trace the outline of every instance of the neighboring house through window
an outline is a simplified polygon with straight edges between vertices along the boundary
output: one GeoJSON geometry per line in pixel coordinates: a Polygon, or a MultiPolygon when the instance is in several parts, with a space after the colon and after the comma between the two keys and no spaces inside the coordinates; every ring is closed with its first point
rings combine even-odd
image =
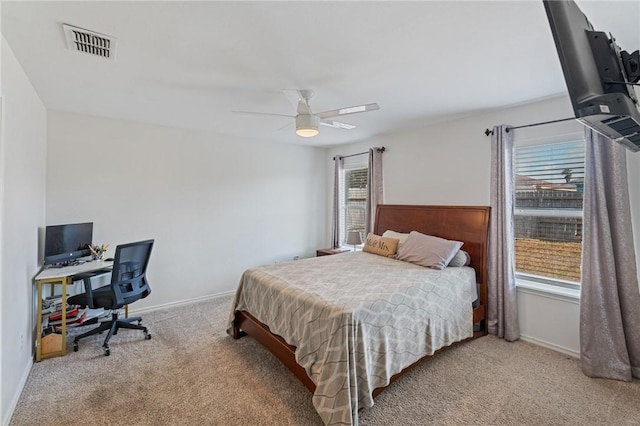
{"type": "Polygon", "coordinates": [[[515,204],[514,216],[516,277],[532,281],[577,288],[581,278],[580,274],[582,241],[582,222],[585,145],[584,138],[575,140],[556,142],[514,142],[515,204]]]}

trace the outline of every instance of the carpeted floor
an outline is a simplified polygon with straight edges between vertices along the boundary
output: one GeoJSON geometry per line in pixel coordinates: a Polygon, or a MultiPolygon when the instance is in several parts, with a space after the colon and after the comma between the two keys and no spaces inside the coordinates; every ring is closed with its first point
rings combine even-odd
{"type": "MultiPolygon", "coordinates": [[[[16,425],[315,425],[322,424],[311,403],[311,393],[269,353],[248,336],[237,341],[226,335],[225,330],[231,304],[231,295],[209,301],[145,314],[144,321],[154,338],[145,342],[142,333],[124,330],[112,339],[110,357],[102,356],[101,336],[82,340],[79,351],[63,357],[48,359],[34,365],[10,423],[16,425]]],[[[640,382],[626,383],[583,376],[576,359],[525,342],[507,343],[490,335],[446,350],[411,371],[379,396],[374,407],[360,411],[360,424],[367,425],[481,424],[486,425],[553,425],[640,424],[640,382]]]]}

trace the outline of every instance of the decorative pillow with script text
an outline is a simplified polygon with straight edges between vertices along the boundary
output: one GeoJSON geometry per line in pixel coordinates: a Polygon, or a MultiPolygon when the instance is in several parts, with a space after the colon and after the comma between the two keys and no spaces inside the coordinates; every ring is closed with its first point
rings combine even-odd
{"type": "Polygon", "coordinates": [[[390,238],[384,237],[379,236],[372,233],[368,233],[363,249],[364,252],[368,252],[370,253],[392,258],[394,257],[399,243],[399,239],[390,238]]]}

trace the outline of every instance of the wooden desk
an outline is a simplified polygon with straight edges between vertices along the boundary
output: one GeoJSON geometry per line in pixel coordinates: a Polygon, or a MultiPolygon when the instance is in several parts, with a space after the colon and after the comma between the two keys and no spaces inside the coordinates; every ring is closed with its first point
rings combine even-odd
{"type": "Polygon", "coordinates": [[[35,278],[37,289],[36,339],[36,362],[55,356],[61,356],[66,354],[66,301],[67,285],[72,283],[75,276],[79,274],[98,271],[103,269],[110,270],[114,262],[110,261],[92,260],[81,264],[57,268],[46,268],[42,269],[35,278]],[[61,285],[62,305],[62,318],[60,338],[53,337],[43,352],[42,333],[42,307],[43,303],[42,294],[43,285],[51,285],[51,295],[55,295],[55,285],[61,285]]]}

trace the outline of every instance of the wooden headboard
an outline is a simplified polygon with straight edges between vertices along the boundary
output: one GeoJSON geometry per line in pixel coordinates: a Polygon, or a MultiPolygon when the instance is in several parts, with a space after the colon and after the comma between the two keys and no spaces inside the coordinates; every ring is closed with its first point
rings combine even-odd
{"type": "Polygon", "coordinates": [[[477,281],[481,284],[480,298],[481,304],[486,304],[487,300],[486,288],[487,280],[487,250],[490,207],[484,206],[437,206],[415,205],[378,205],[376,215],[374,230],[375,235],[381,235],[387,230],[405,233],[414,231],[447,239],[464,242],[462,249],[468,252],[471,257],[471,266],[475,269],[477,281]]]}

